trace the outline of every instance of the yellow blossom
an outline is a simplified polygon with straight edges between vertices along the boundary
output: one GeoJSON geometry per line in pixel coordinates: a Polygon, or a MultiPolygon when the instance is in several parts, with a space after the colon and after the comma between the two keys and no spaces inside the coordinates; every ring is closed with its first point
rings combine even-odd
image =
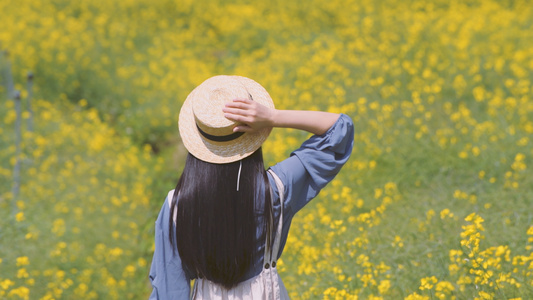
{"type": "Polygon", "coordinates": [[[29,260],[27,256],[21,256],[16,259],[16,265],[17,267],[22,266],[28,265],[29,264],[29,260]]]}
{"type": "Polygon", "coordinates": [[[8,279],[4,279],[3,281],[0,281],[0,287],[4,290],[10,289],[9,288],[9,287],[14,285],[15,283],[12,281],[8,279]]]}
{"type": "Polygon", "coordinates": [[[438,281],[436,277],[434,276],[430,276],[432,277],[426,277],[421,279],[421,283],[419,289],[422,290],[428,289],[432,289],[434,285],[438,281]]]}
{"type": "Polygon", "coordinates": [[[23,212],[18,212],[15,216],[15,218],[17,222],[21,222],[25,220],[25,217],[23,212]]]}

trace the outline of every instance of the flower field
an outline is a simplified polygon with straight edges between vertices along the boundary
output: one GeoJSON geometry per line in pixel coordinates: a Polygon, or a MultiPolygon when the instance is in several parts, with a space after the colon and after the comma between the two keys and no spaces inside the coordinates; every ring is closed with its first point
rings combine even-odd
{"type": "MultiPolygon", "coordinates": [[[[189,0],[53,1],[4,0],[0,2],[0,49],[10,53],[0,59],[0,299],[147,299],[151,289],[147,276],[153,251],[153,225],[167,192],[175,186],[184,156],[177,129],[179,109],[187,94],[205,79],[218,74],[236,74],[253,78],[266,88],[279,109],[317,109],[345,113],[353,118],[356,130],[353,156],[335,180],[295,218],[279,268],[292,299],[533,299],[533,4],[527,1],[464,0],[296,1],[189,0]],[[15,102],[7,96],[8,65],[12,71],[16,89],[21,91],[23,111],[18,122],[15,102]],[[17,155],[16,130],[19,120],[22,125],[21,154],[17,155]],[[20,165],[20,193],[14,189],[15,165],[20,165]],[[34,72],[34,89],[29,92],[25,80],[28,71],[34,72]],[[32,115],[26,100],[32,94],[32,115]]],[[[270,165],[288,156],[308,135],[299,131],[275,129],[264,146],[265,159],[270,165]]]]}

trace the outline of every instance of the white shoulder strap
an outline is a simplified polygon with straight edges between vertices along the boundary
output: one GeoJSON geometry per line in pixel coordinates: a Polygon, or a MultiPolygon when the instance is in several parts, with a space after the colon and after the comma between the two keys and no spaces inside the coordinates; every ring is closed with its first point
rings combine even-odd
{"type": "Polygon", "coordinates": [[[169,191],[167,195],[167,201],[168,203],[170,209],[171,207],[171,205],[174,192],[174,188],[173,190],[169,191]]]}
{"type": "MultiPolygon", "coordinates": [[[[174,189],[170,191],[169,191],[167,195],[167,200],[169,207],[169,209],[171,209],[173,196],[175,191],[174,189]]],[[[176,223],[177,213],[177,208],[174,212],[173,219],[174,223],[176,223]]]]}
{"type": "MultiPolygon", "coordinates": [[[[275,267],[275,264],[271,264],[276,262],[279,251],[283,221],[284,192],[284,186],[280,178],[270,169],[268,171],[274,179],[280,196],[280,203],[281,207],[280,216],[274,242],[271,249],[267,249],[265,246],[265,255],[264,260],[265,264],[268,263],[275,267]]],[[[273,224],[273,220],[271,219],[270,225],[272,229],[273,224]]],[[[271,196],[272,206],[274,205],[274,200],[271,196]]],[[[267,236],[267,239],[271,240],[272,236],[267,236]]],[[[267,241],[267,245],[269,244],[267,241]]],[[[269,231],[272,232],[272,230],[269,231]]]]}

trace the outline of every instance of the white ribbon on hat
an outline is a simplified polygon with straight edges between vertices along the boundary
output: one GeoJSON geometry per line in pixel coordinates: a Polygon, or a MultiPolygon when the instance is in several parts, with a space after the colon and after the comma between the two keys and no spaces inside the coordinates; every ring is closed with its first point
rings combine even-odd
{"type": "Polygon", "coordinates": [[[240,179],[241,172],[242,166],[242,160],[240,160],[240,164],[238,173],[237,184],[237,189],[235,190],[239,191],[240,179]]]}

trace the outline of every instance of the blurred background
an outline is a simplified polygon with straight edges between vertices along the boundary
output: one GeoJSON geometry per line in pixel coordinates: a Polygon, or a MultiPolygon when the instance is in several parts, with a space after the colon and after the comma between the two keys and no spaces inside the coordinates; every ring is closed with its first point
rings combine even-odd
{"type": "MultiPolygon", "coordinates": [[[[174,0],[77,1],[59,0],[1,0],[0,9],[0,299],[146,299],[151,291],[148,276],[154,245],[154,222],[167,193],[177,183],[185,153],[177,130],[179,108],[190,91],[207,78],[220,74],[234,74],[249,77],[264,85],[279,109],[316,109],[344,113],[353,118],[356,130],[353,156],[335,180],[295,218],[279,270],[292,299],[531,299],[533,295],[533,90],[533,5],[528,1],[494,0],[387,0],[373,1],[351,0],[268,1],[174,0]]],[[[309,136],[299,131],[275,129],[263,147],[268,166],[285,158],[309,136]]]]}

